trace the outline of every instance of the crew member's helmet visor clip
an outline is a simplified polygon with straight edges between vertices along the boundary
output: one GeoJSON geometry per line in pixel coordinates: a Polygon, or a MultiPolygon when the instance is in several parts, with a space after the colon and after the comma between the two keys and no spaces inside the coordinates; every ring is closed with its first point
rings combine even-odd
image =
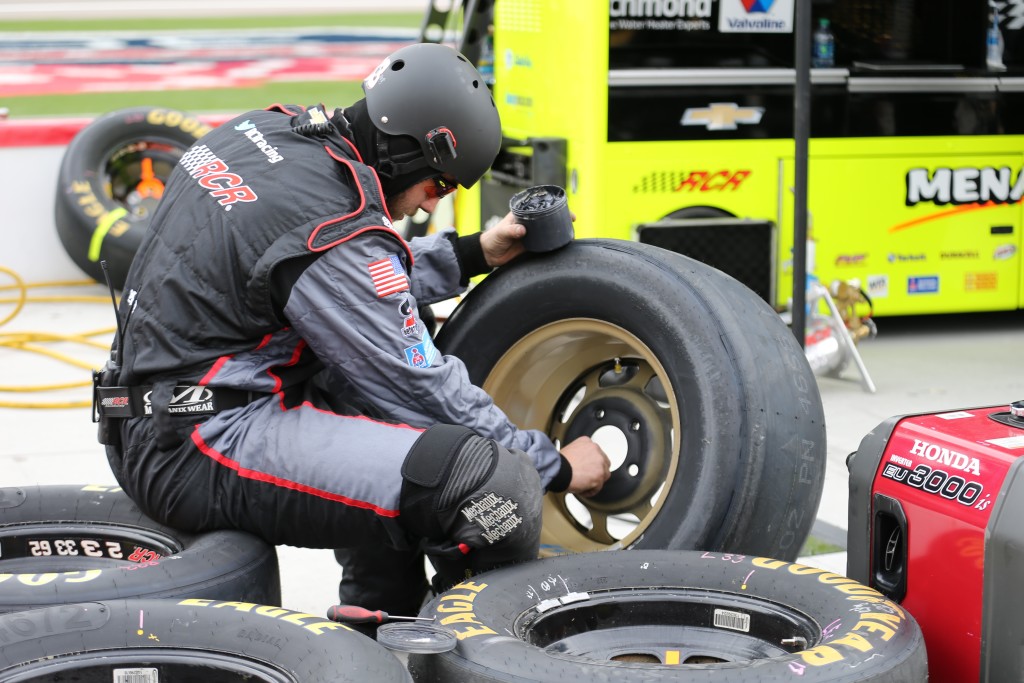
{"type": "Polygon", "coordinates": [[[439,127],[433,129],[426,134],[427,145],[431,152],[434,164],[443,164],[448,161],[453,160],[457,157],[456,144],[455,138],[451,131],[445,127],[439,127]]]}

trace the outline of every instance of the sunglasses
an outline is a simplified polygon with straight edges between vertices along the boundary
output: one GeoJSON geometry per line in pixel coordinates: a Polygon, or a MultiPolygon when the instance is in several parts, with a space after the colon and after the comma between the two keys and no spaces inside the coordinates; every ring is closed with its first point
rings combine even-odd
{"type": "Polygon", "coordinates": [[[426,188],[428,197],[432,199],[437,198],[441,198],[453,192],[457,187],[457,183],[446,179],[442,176],[437,176],[432,179],[434,183],[426,188]]]}

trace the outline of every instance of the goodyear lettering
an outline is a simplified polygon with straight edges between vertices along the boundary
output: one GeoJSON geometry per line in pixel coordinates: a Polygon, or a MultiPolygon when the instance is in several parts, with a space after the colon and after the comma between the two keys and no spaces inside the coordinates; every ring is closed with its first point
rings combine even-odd
{"type": "Polygon", "coordinates": [[[870,652],[874,647],[872,639],[888,641],[895,635],[906,618],[906,613],[875,590],[852,579],[820,569],[768,558],[752,558],[752,563],[755,567],[771,570],[784,570],[797,576],[815,576],[820,583],[828,585],[847,595],[847,599],[859,603],[851,611],[858,612],[858,621],[848,632],[839,635],[826,645],[820,645],[797,653],[805,665],[818,667],[842,661],[848,650],[864,653],[870,652]]]}
{"type": "Polygon", "coordinates": [[[229,166],[205,145],[196,145],[186,152],[178,162],[204,189],[210,190],[209,195],[217,200],[226,212],[236,203],[255,202],[259,198],[239,175],[230,172],[229,166]]]}
{"type": "Polygon", "coordinates": [[[923,168],[909,169],[906,178],[906,206],[927,202],[942,205],[950,204],[955,205],[993,202],[998,204],[1019,202],[1024,192],[1024,169],[1017,169],[1015,179],[1011,167],[1004,166],[1000,168],[986,167],[937,168],[933,171],[923,168]]]}
{"type": "Polygon", "coordinates": [[[147,113],[146,120],[153,125],[179,129],[197,139],[209,132],[212,128],[198,119],[173,110],[153,109],[147,113]]]}
{"type": "Polygon", "coordinates": [[[813,666],[821,666],[839,661],[843,658],[842,654],[833,647],[826,645],[822,645],[798,653],[803,661],[807,664],[813,666]]]}
{"type": "Polygon", "coordinates": [[[861,630],[865,630],[869,632],[881,634],[882,639],[886,641],[890,640],[897,631],[902,620],[900,616],[894,614],[878,613],[866,613],[861,615],[861,620],[854,626],[853,631],[861,630]]]}
{"type": "Polygon", "coordinates": [[[450,626],[459,640],[484,635],[496,635],[496,631],[484,625],[473,612],[473,603],[477,594],[488,585],[467,581],[455,586],[441,598],[437,611],[447,615],[439,620],[442,625],[450,626]],[[465,591],[456,593],[455,591],[465,591]]]}
{"type": "Polygon", "coordinates": [[[788,564],[786,561],[758,557],[752,559],[752,564],[757,567],[765,569],[771,569],[773,570],[778,569],[788,564]]]}
{"type": "Polygon", "coordinates": [[[676,192],[688,191],[695,192],[723,191],[728,190],[733,191],[737,190],[744,180],[753,172],[749,170],[730,171],[725,169],[714,172],[700,170],[690,172],[684,180],[675,188],[676,192]]]}
{"type": "Polygon", "coordinates": [[[818,667],[844,660],[843,647],[863,653],[872,651],[874,646],[870,640],[858,631],[877,637],[884,641],[888,641],[896,634],[905,618],[905,614],[895,614],[876,612],[861,613],[858,621],[849,632],[833,640],[827,645],[822,645],[797,653],[805,664],[818,667]]]}
{"type": "Polygon", "coordinates": [[[259,615],[282,620],[300,626],[304,629],[318,635],[328,631],[339,630],[351,630],[348,626],[313,615],[279,608],[242,602],[220,601],[209,599],[187,599],[179,602],[178,605],[209,607],[215,609],[226,608],[245,613],[251,612],[259,615]]]}
{"type": "Polygon", "coordinates": [[[60,573],[26,574],[20,574],[0,573],[0,584],[12,579],[20,584],[31,587],[44,586],[54,583],[84,583],[98,578],[101,574],[101,570],[93,569],[91,570],[60,573]]]}
{"type": "Polygon", "coordinates": [[[785,568],[788,573],[798,576],[810,576],[817,575],[817,580],[821,583],[829,585],[851,597],[847,599],[869,602],[877,598],[884,602],[883,596],[875,590],[848,577],[832,573],[822,569],[798,564],[792,564],[782,560],[758,557],[752,559],[752,563],[755,567],[772,570],[779,570],[785,568]]]}
{"type": "Polygon", "coordinates": [[[913,455],[919,455],[929,460],[980,476],[980,464],[977,458],[965,455],[934,444],[915,439],[914,445],[909,452],[913,455]]]}
{"type": "Polygon", "coordinates": [[[862,652],[866,652],[871,650],[872,646],[868,640],[859,634],[851,633],[846,633],[843,637],[835,639],[830,644],[834,646],[839,645],[845,645],[862,652]]]}

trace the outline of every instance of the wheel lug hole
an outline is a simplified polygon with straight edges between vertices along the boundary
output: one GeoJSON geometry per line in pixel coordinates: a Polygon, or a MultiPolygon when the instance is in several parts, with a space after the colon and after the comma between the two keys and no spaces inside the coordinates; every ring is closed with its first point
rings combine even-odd
{"type": "Polygon", "coordinates": [[[630,430],[633,432],[638,432],[640,429],[640,422],[636,420],[635,420],[630,423],[630,430]]]}
{"type": "Polygon", "coordinates": [[[630,464],[627,469],[628,474],[632,477],[636,477],[639,473],[639,467],[635,464],[630,464]]]}
{"type": "Polygon", "coordinates": [[[599,408],[594,411],[594,415],[596,419],[600,420],[604,419],[605,415],[605,411],[599,408]]]}

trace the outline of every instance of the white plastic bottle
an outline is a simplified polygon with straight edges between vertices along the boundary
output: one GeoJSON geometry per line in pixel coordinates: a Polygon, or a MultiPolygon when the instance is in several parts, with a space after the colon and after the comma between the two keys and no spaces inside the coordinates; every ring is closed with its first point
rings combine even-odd
{"type": "Polygon", "coordinates": [[[830,21],[826,18],[820,18],[818,27],[813,35],[812,68],[832,68],[835,64],[835,50],[834,37],[830,28],[830,21]]]}
{"type": "Polygon", "coordinates": [[[999,17],[997,9],[993,9],[991,13],[991,22],[986,33],[986,65],[991,70],[1005,70],[1006,67],[1003,61],[1004,41],[999,25],[999,17]]]}

